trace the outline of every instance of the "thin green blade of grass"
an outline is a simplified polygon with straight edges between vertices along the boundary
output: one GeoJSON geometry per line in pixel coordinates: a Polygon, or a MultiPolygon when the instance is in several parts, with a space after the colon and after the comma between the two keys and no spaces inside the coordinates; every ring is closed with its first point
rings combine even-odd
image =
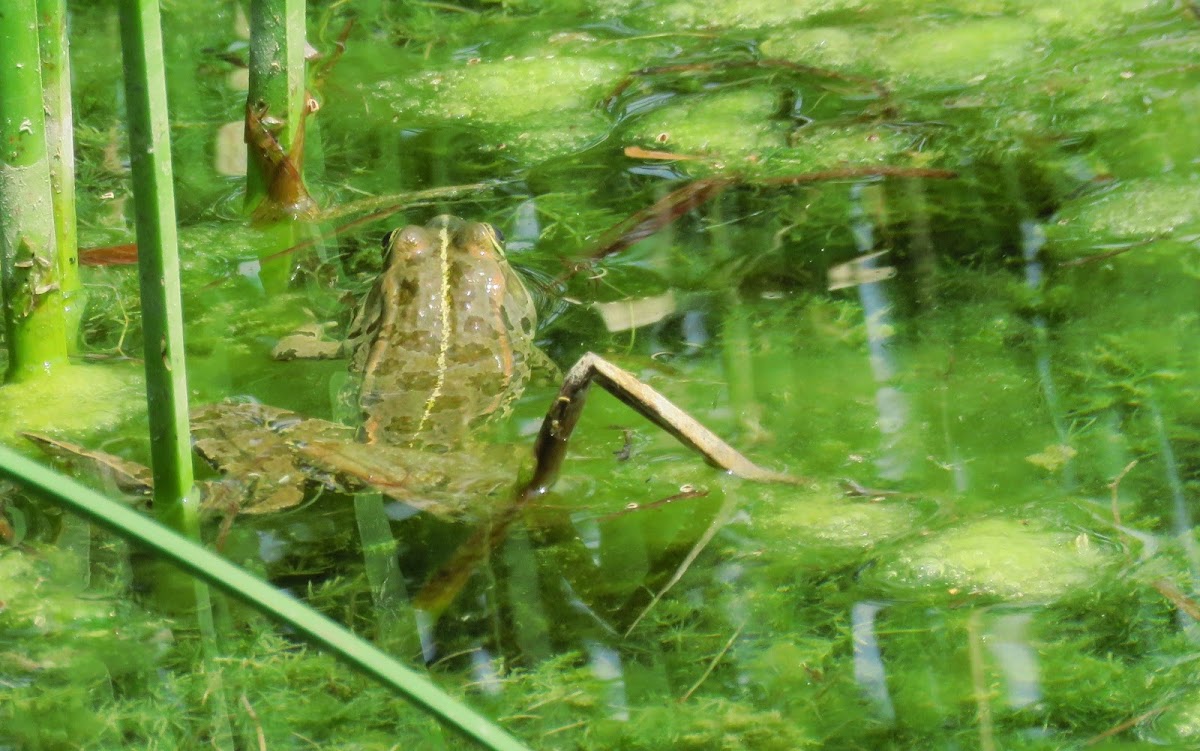
{"type": "Polygon", "coordinates": [[[42,466],[6,447],[0,447],[0,475],[39,493],[72,512],[77,513],[167,559],[176,566],[292,629],[332,652],[344,662],[370,676],[460,733],[492,751],[528,751],[526,746],[413,671],[327,617],[190,540],[140,514],[42,466]]]}

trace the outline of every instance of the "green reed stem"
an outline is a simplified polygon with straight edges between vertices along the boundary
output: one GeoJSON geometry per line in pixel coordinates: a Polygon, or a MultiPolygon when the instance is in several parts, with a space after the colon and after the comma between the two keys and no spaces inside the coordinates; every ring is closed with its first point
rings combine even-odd
{"type": "MultiPolygon", "coordinates": [[[[176,222],[161,25],[157,0],[122,0],[119,8],[137,233],[140,294],[143,312],[144,354],[153,479],[155,514],[165,525],[195,540],[199,535],[199,498],[193,483],[176,222]]],[[[208,587],[199,581],[184,582],[174,575],[155,578],[159,603],[169,610],[193,610],[200,630],[206,667],[213,679],[213,695],[208,707],[212,716],[210,743],[217,749],[235,749],[220,669],[213,667],[217,641],[208,587]]]]}
{"type": "Polygon", "coordinates": [[[364,568],[371,590],[377,626],[376,642],[392,654],[415,655],[420,654],[420,644],[416,628],[416,615],[411,605],[399,565],[398,552],[399,542],[392,534],[390,521],[386,515],[382,496],[377,493],[359,493],[354,496],[355,513],[364,559],[364,568]]]}
{"type": "MultiPolygon", "coordinates": [[[[270,114],[284,121],[276,135],[283,150],[290,149],[300,129],[305,107],[305,0],[252,0],[250,4],[250,43],[248,103],[265,106],[270,114]]],[[[247,209],[256,208],[266,195],[268,178],[255,160],[251,159],[248,164],[246,202],[247,209]]]]}
{"type": "Polygon", "coordinates": [[[170,527],[194,537],[198,531],[198,500],[193,493],[193,470],[191,458],[177,239],[162,40],[158,3],[152,0],[123,0],[120,5],[122,42],[139,256],[139,275],[146,349],[145,364],[156,516],[170,527]]]}
{"type": "Polygon", "coordinates": [[[291,257],[276,257],[277,252],[304,239],[304,228],[296,225],[294,218],[314,208],[304,185],[303,165],[304,121],[306,116],[305,65],[305,0],[252,0],[250,4],[250,47],[247,103],[266,120],[283,120],[277,127],[266,123],[277,144],[272,149],[255,142],[258,136],[249,134],[245,206],[263,232],[259,242],[259,255],[262,260],[260,278],[267,292],[277,292],[286,288],[291,273],[291,257]]]}
{"type": "MultiPolygon", "coordinates": [[[[37,0],[44,110],[46,119],[46,147],[48,152],[56,247],[55,255],[64,317],[64,334],[67,353],[78,353],[79,330],[87,299],[79,274],[76,210],[73,114],[70,84],[71,72],[67,32],[65,0],[37,0]]],[[[70,515],[63,520],[59,546],[74,553],[76,580],[85,589],[91,582],[91,526],[85,521],[70,515]]]]}
{"type": "MultiPolygon", "coordinates": [[[[375,643],[388,654],[410,657],[421,654],[417,615],[408,597],[404,577],[400,570],[398,554],[399,542],[392,534],[390,521],[385,512],[383,497],[377,493],[358,493],[354,498],[355,512],[364,560],[364,567],[371,590],[376,628],[375,643]]],[[[446,748],[441,728],[430,719],[429,724],[430,736],[425,738],[423,747],[436,751],[446,748]]]]}
{"type": "Polygon", "coordinates": [[[56,253],[59,288],[63,298],[66,343],[69,353],[77,352],[79,327],[86,304],[86,295],[80,283],[76,218],[75,171],[72,103],[70,90],[71,72],[67,32],[65,0],[37,0],[37,8],[40,19],[39,38],[41,58],[44,108],[46,116],[47,142],[57,249],[56,253]]]}
{"type": "Polygon", "coordinates": [[[55,248],[55,232],[43,102],[35,0],[5,0],[0,7],[0,281],[9,354],[6,378],[9,382],[31,380],[67,363],[67,349],[62,297],[55,248]]]}
{"type": "Polygon", "coordinates": [[[416,673],[315,610],[179,534],[165,528],[142,515],[40,465],[10,449],[0,446],[0,476],[9,478],[28,488],[161,556],[187,572],[312,640],[351,666],[378,681],[465,736],[494,751],[528,751],[526,746],[416,673]]]}

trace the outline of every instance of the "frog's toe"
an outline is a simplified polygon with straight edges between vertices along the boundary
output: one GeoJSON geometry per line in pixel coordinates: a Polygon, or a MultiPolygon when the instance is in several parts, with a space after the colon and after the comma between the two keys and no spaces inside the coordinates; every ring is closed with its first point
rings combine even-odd
{"type": "Polygon", "coordinates": [[[297,359],[333,359],[339,357],[341,352],[341,343],[323,338],[327,324],[314,323],[303,326],[280,340],[272,350],[271,355],[273,359],[283,361],[297,359]]]}

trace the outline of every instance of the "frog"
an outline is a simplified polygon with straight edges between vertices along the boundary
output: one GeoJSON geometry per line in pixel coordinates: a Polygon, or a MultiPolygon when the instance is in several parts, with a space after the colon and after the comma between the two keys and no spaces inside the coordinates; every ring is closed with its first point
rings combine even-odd
{"type": "MultiPolygon", "coordinates": [[[[459,451],[482,425],[508,415],[536,368],[554,369],[548,358],[536,346],[537,315],[532,295],[507,259],[501,234],[493,225],[441,214],[423,226],[411,225],[389,232],[383,237],[384,266],[354,315],[344,341],[315,348],[316,357],[346,356],[355,387],[353,399],[360,418],[359,442],[446,451],[459,451]]],[[[535,470],[523,495],[544,493],[556,477],[590,385],[595,382],[718,467],[750,480],[791,482],[796,478],[758,466],[639,379],[597,354],[588,352],[563,375],[561,389],[546,415],[534,447],[535,470]]],[[[304,343],[311,331],[283,338],[271,355],[281,360],[298,358],[315,349],[304,343]]]]}
{"type": "Polygon", "coordinates": [[[460,447],[479,426],[507,415],[529,381],[535,359],[536,306],[529,291],[508,262],[499,232],[491,225],[442,214],[423,226],[411,225],[384,235],[384,267],[357,311],[342,348],[357,385],[353,398],[360,416],[360,441],[449,451],[460,447]]]}
{"type": "MultiPolygon", "coordinates": [[[[351,425],[305,416],[247,399],[199,406],[191,412],[194,450],[227,478],[204,483],[206,499],[200,508],[224,514],[227,526],[236,515],[290,510],[313,496],[314,486],[345,493],[376,491],[413,509],[456,521],[472,516],[487,518],[415,596],[414,606],[432,615],[442,612],[481,561],[528,506],[554,487],[592,384],[601,387],[722,471],[751,481],[802,484],[811,480],[757,465],[648,384],[598,354],[589,351],[565,372],[533,442],[532,470],[519,473],[514,483],[510,448],[474,440],[483,427],[508,415],[535,371],[550,361],[535,345],[537,318],[532,296],[507,259],[501,235],[492,225],[442,214],[423,226],[408,225],[383,236],[383,268],[354,313],[344,338],[325,341],[318,326],[283,337],[271,352],[276,360],[341,357],[347,359],[350,376],[344,396],[356,416],[351,425]]],[[[109,455],[27,433],[48,452],[83,456],[147,495],[149,470],[109,455]]]]}
{"type": "MultiPolygon", "coordinates": [[[[350,375],[340,397],[358,427],[354,445],[335,443],[333,424],[309,421],[299,424],[290,413],[271,412],[265,405],[234,403],[199,414],[197,451],[218,468],[250,459],[221,437],[236,436],[235,420],[269,430],[294,445],[309,478],[322,475],[321,485],[338,491],[373,487],[423,510],[454,516],[463,510],[454,504],[468,490],[483,498],[493,497],[505,483],[499,468],[513,459],[492,447],[468,446],[485,425],[509,415],[513,402],[522,394],[535,367],[553,367],[534,345],[538,317],[532,295],[506,259],[502,237],[493,225],[441,214],[422,225],[409,225],[384,234],[382,267],[352,317],[344,339],[323,340],[321,327],[308,327],[281,339],[271,352],[275,360],[344,358],[350,375]]],[[[278,439],[264,434],[253,440],[258,447],[280,446],[278,439]]],[[[253,514],[261,501],[247,509],[253,514]]]]}
{"type": "Polygon", "coordinates": [[[533,466],[513,488],[511,448],[474,440],[486,425],[508,416],[536,369],[554,368],[536,346],[537,318],[533,297],[507,259],[501,234],[493,225],[441,214],[422,225],[410,225],[388,232],[382,240],[383,264],[368,293],[357,306],[344,337],[326,341],[314,327],[283,337],[272,350],[273,359],[346,358],[350,375],[343,397],[354,414],[353,426],[301,415],[251,400],[235,400],[200,406],[191,412],[194,450],[217,470],[230,476],[234,489],[210,493],[227,512],[237,495],[236,513],[267,513],[293,508],[311,496],[312,486],[350,493],[373,489],[419,510],[450,518],[491,513],[494,509],[480,509],[479,498],[495,500],[508,516],[554,486],[591,385],[597,384],[723,471],[754,481],[798,483],[806,479],[758,466],[647,384],[596,353],[586,352],[562,377],[562,384],[543,420],[533,447],[533,466]]]}

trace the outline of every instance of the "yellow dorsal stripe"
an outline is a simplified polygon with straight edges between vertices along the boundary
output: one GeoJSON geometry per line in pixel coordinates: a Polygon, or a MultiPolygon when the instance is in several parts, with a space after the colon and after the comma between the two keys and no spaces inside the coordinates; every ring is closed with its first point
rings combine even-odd
{"type": "Polygon", "coordinates": [[[438,344],[437,367],[435,384],[426,402],[422,416],[416,432],[418,436],[424,432],[433,410],[443,391],[447,372],[447,355],[451,340],[450,323],[451,306],[450,287],[449,228],[443,225],[438,232],[438,253],[440,265],[440,331],[438,344]]]}

